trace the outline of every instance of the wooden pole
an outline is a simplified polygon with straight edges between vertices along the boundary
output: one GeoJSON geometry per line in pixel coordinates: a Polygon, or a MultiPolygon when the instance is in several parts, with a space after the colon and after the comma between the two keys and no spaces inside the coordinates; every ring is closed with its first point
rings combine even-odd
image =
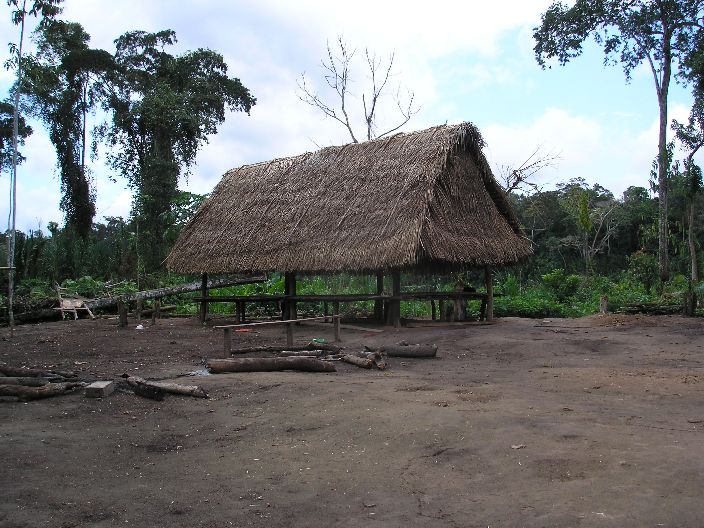
{"type": "Polygon", "coordinates": [[[231,328],[224,328],[224,353],[223,357],[227,358],[231,357],[232,343],[232,333],[231,328]]]}
{"type": "Polygon", "coordinates": [[[492,321],[494,317],[493,314],[493,305],[494,301],[493,296],[493,285],[491,268],[487,266],[485,269],[485,283],[487,296],[486,311],[486,321],[492,321]]]}
{"type": "Polygon", "coordinates": [[[436,319],[436,308],[435,301],[433,300],[431,300],[431,318],[434,322],[436,319]]]}
{"type": "MultiPolygon", "coordinates": [[[[384,313],[383,302],[380,298],[374,301],[374,316],[375,320],[383,323],[384,319],[384,313]]],[[[384,275],[382,271],[378,271],[376,274],[376,295],[382,295],[384,290],[384,275]]]]}
{"type": "Polygon", "coordinates": [[[293,323],[287,323],[286,326],[286,336],[287,346],[292,346],[293,344],[294,339],[293,328],[293,323]]]}
{"type": "Polygon", "coordinates": [[[128,324],[127,314],[128,308],[125,302],[120,300],[118,303],[119,325],[121,327],[126,327],[128,324]]]}
{"type": "Polygon", "coordinates": [[[160,318],[160,316],[161,304],[160,299],[156,299],[154,303],[154,304],[151,316],[151,324],[154,325],[156,324],[156,320],[160,318]]]}
{"type": "Polygon", "coordinates": [[[341,342],[340,333],[340,318],[339,301],[334,301],[333,304],[333,312],[334,334],[334,342],[341,342]]]}
{"type": "MultiPolygon", "coordinates": [[[[397,269],[392,272],[392,293],[394,297],[399,297],[401,293],[401,275],[400,270],[397,269]]],[[[400,299],[396,299],[392,301],[392,307],[391,311],[393,320],[392,321],[394,327],[399,328],[400,326],[400,317],[401,313],[400,306],[400,299]]]]}
{"type": "Polygon", "coordinates": [[[138,324],[142,323],[141,322],[142,316],[142,302],[143,301],[139,300],[135,303],[135,317],[138,324]]]}
{"type": "Polygon", "coordinates": [[[208,301],[204,298],[208,297],[208,277],[207,273],[203,273],[201,279],[201,297],[204,299],[201,301],[200,312],[200,319],[202,324],[205,324],[207,318],[208,308],[208,301]]]}
{"type": "Polygon", "coordinates": [[[329,310],[328,303],[327,301],[323,301],[323,314],[325,318],[324,320],[327,324],[328,320],[329,310]]]}
{"type": "MultiPolygon", "coordinates": [[[[284,282],[285,296],[296,296],[296,275],[294,271],[289,273],[285,273],[284,282]]],[[[282,315],[284,319],[297,319],[297,309],[295,301],[285,300],[285,305],[284,312],[282,315]]]]}

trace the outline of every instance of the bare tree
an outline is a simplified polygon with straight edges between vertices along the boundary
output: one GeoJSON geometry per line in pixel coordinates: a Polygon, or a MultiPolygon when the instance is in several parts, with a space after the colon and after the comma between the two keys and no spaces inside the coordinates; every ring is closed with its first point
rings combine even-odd
{"type": "MultiPolygon", "coordinates": [[[[338,36],[335,50],[327,42],[327,56],[321,63],[327,85],[334,90],[337,100],[335,104],[330,104],[316,91],[310,88],[304,72],[297,82],[299,99],[322,112],[343,125],[350,135],[352,142],[359,143],[350,114],[351,100],[360,98],[351,89],[352,80],[351,67],[356,50],[349,47],[342,36],[338,36]]],[[[414,92],[406,90],[405,98],[401,96],[401,86],[399,85],[392,97],[400,115],[397,123],[379,134],[377,121],[380,99],[389,92],[391,78],[395,75],[393,71],[395,54],[391,53],[386,61],[365,47],[364,54],[370,85],[362,91],[361,98],[367,140],[383,137],[398,130],[407,123],[420,110],[414,104],[414,92]]]]}
{"type": "Polygon", "coordinates": [[[507,195],[516,190],[524,191],[531,190],[535,192],[540,192],[540,187],[534,182],[534,177],[543,170],[550,167],[555,167],[561,158],[557,155],[542,152],[539,145],[519,166],[514,168],[506,165],[499,167],[498,172],[500,183],[507,195]]]}

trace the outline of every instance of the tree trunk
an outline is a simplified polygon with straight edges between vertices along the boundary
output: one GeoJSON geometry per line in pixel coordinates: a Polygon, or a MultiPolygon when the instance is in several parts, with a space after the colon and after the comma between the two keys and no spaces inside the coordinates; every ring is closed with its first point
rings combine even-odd
{"type": "Polygon", "coordinates": [[[692,197],[689,209],[688,230],[688,242],[691,266],[691,281],[694,285],[699,282],[699,272],[696,243],[694,231],[695,212],[694,209],[694,197],[692,197]]]}
{"type": "Polygon", "coordinates": [[[168,393],[195,397],[200,398],[208,398],[207,394],[205,390],[199,386],[183,385],[168,382],[150,381],[144,379],[140,377],[132,376],[127,376],[126,381],[130,386],[135,387],[144,386],[168,393]]]}
{"type": "MultiPolygon", "coordinates": [[[[139,300],[144,300],[158,298],[165,296],[197,291],[202,287],[201,281],[197,281],[176,286],[125,294],[120,296],[104,298],[86,301],[86,306],[92,310],[118,305],[118,301],[122,300],[127,303],[139,300]]],[[[234,285],[247,284],[266,281],[266,277],[243,278],[233,279],[229,278],[209,280],[207,284],[208,289],[216,288],[234,285]]]]}
{"type": "Polygon", "coordinates": [[[52,383],[37,387],[32,387],[21,385],[4,385],[0,384],[0,396],[14,396],[24,400],[29,400],[45,398],[70,393],[77,387],[83,386],[83,383],[77,382],[65,382],[63,383],[52,383]]]}
{"type": "Polygon", "coordinates": [[[378,350],[390,357],[421,358],[427,358],[436,357],[437,351],[437,345],[425,345],[419,344],[417,345],[389,345],[383,346],[378,350]]]}
{"type": "Polygon", "coordinates": [[[666,282],[669,278],[669,259],[668,252],[669,242],[668,219],[668,176],[669,168],[667,146],[668,108],[668,96],[671,71],[671,49],[668,35],[663,35],[663,62],[662,83],[658,91],[659,114],[658,165],[658,205],[659,209],[658,224],[658,242],[659,274],[662,282],[666,282]]]}
{"type": "Polygon", "coordinates": [[[292,370],[312,372],[332,372],[336,371],[335,366],[331,363],[325,362],[314,358],[292,357],[282,357],[278,358],[249,358],[227,359],[212,359],[207,362],[207,367],[211,373],[242,372],[263,372],[292,370]]]}

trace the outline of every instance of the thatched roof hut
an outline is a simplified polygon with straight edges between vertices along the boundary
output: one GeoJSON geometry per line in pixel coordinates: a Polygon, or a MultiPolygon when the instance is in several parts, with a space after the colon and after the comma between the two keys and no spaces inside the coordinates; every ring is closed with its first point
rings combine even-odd
{"type": "Polygon", "coordinates": [[[360,272],[386,269],[419,267],[428,270],[481,266],[493,266],[515,263],[531,254],[530,245],[524,237],[502,189],[498,185],[481,150],[484,145],[479,131],[469,122],[457,125],[441,126],[357,144],[324,148],[316,152],[245,166],[228,171],[192,220],[183,230],[166,262],[168,269],[184,273],[231,273],[275,271],[286,272],[360,272]]]}

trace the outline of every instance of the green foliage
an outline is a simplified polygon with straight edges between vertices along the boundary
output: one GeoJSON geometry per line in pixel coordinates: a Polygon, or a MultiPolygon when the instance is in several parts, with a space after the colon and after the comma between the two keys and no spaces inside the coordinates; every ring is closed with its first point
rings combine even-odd
{"type": "Polygon", "coordinates": [[[113,89],[106,105],[113,115],[112,122],[101,127],[100,134],[114,148],[108,159],[114,170],[126,178],[135,195],[133,214],[142,228],[145,268],[151,272],[160,266],[173,233],[167,232],[179,197],[177,189],[179,176],[193,164],[199,149],[224,121],[226,110],[249,112],[256,101],[238,79],[228,77],[226,63],[221,55],[208,49],[199,49],[175,57],[164,50],[176,42],[176,35],[171,29],[154,33],[136,31],[126,33],[116,40],[115,61],[118,69],[112,81],[113,89]]]}
{"type": "MultiPolygon", "coordinates": [[[[14,105],[9,101],[0,101],[0,174],[10,170],[12,166],[13,146],[13,121],[14,105]]],[[[25,139],[31,135],[33,131],[31,127],[27,124],[23,116],[18,116],[18,146],[24,145],[25,139]]],[[[17,160],[18,164],[26,159],[18,152],[17,160]]]]}
{"type": "Polygon", "coordinates": [[[658,265],[657,258],[653,255],[641,250],[635,252],[628,257],[628,271],[634,278],[644,286],[647,293],[650,293],[652,287],[657,280],[658,272],[658,265]]]}
{"type": "Polygon", "coordinates": [[[569,298],[576,294],[581,282],[581,277],[577,275],[567,275],[564,269],[556,269],[542,276],[543,282],[550,293],[560,302],[564,302],[569,298]]]}

